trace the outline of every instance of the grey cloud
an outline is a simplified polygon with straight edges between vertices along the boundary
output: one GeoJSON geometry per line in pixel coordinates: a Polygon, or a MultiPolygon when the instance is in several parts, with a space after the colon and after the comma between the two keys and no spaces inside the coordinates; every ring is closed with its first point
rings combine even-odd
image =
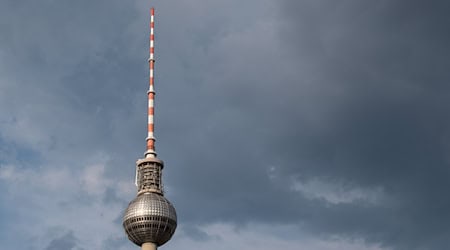
{"type": "Polygon", "coordinates": [[[76,238],[73,234],[73,232],[68,232],[62,236],[54,239],[50,241],[49,245],[44,249],[47,250],[59,250],[63,249],[74,250],[78,249],[81,250],[81,248],[78,248],[77,245],[78,240],[76,238]]]}
{"type": "MultiPolygon", "coordinates": [[[[180,225],[205,225],[213,223],[231,223],[242,228],[249,223],[292,225],[317,235],[358,238],[393,249],[442,249],[448,246],[449,232],[448,224],[450,200],[445,197],[445,190],[449,189],[448,147],[448,67],[449,49],[446,28],[448,3],[432,1],[426,4],[415,1],[282,1],[247,2],[159,1],[157,5],[157,151],[166,164],[164,175],[169,198],[177,207],[180,225]],[[348,188],[381,188],[386,199],[374,204],[356,200],[348,203],[332,204],[323,199],[312,199],[292,188],[293,183],[316,180],[344,185],[348,188]]],[[[39,166],[51,161],[82,165],[104,152],[107,156],[107,176],[115,180],[133,180],[134,162],[143,152],[145,129],[147,18],[148,3],[138,2],[134,5],[120,1],[42,1],[28,5],[14,1],[3,1],[1,20],[1,62],[0,95],[1,112],[0,155],[18,151],[16,158],[28,150],[41,157],[39,166]],[[22,141],[4,129],[21,125],[30,129],[22,141]],[[11,150],[11,141],[21,145],[11,150]]],[[[47,247],[63,244],[74,247],[75,236],[69,234],[55,240],[47,247]]],[[[188,227],[187,234],[200,241],[208,240],[204,232],[188,227]]],[[[113,190],[106,190],[104,202],[121,202],[113,190]]]]}
{"type": "Polygon", "coordinates": [[[103,244],[102,249],[106,249],[104,250],[111,249],[118,249],[118,248],[123,246],[129,244],[128,239],[120,238],[115,238],[111,237],[107,239],[106,239],[103,244]]]}
{"type": "MultiPolygon", "coordinates": [[[[220,66],[210,65],[211,69],[202,71],[205,89],[187,90],[186,96],[198,96],[184,102],[193,104],[184,108],[193,118],[171,123],[184,128],[170,144],[175,145],[185,144],[185,150],[174,165],[189,171],[193,177],[187,178],[184,171],[168,170],[179,195],[173,199],[181,204],[181,220],[206,221],[264,221],[268,223],[295,223],[320,233],[359,237],[397,249],[438,249],[447,245],[449,231],[444,218],[448,218],[448,201],[441,191],[449,189],[448,152],[448,92],[445,84],[450,79],[446,67],[449,50],[447,45],[445,3],[435,2],[429,4],[347,1],[340,3],[309,1],[282,1],[277,18],[273,20],[277,34],[271,42],[257,40],[259,33],[251,33],[253,51],[246,46],[245,40],[240,40],[232,47],[225,43],[229,37],[225,36],[208,46],[215,49],[235,52],[231,54],[222,53],[220,66]],[[289,189],[290,180],[305,181],[311,178],[318,178],[333,182],[342,182],[351,187],[383,188],[390,199],[384,203],[370,206],[366,204],[332,205],[319,201],[312,201],[289,189]],[[270,180],[267,171],[271,165],[277,166],[282,178],[277,186],[270,180]],[[262,61],[259,54],[273,55],[262,61]],[[199,102],[208,104],[194,107],[199,102]]],[[[163,151],[172,152],[169,146],[163,151]]]]}
{"type": "Polygon", "coordinates": [[[179,228],[176,230],[181,231],[186,235],[186,236],[196,241],[203,242],[205,242],[211,240],[220,240],[220,236],[215,235],[211,235],[206,232],[202,230],[197,226],[187,225],[186,225],[179,228]]]}

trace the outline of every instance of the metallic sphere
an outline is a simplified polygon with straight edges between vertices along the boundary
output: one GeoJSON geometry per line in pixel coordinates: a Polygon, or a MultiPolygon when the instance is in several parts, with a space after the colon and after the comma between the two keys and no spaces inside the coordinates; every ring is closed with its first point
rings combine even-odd
{"type": "Polygon", "coordinates": [[[123,220],[123,226],[129,239],[137,245],[140,246],[144,243],[152,242],[159,246],[160,246],[167,242],[171,238],[175,231],[177,224],[177,217],[175,209],[171,203],[163,196],[155,193],[145,193],[138,196],[131,202],[125,212],[123,220]]]}

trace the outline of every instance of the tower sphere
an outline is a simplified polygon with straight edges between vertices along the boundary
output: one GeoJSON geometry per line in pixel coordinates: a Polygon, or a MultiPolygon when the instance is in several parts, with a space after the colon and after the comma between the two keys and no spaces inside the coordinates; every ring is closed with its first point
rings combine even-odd
{"type": "Polygon", "coordinates": [[[159,246],[160,246],[167,242],[173,235],[177,226],[177,217],[175,209],[171,203],[163,196],[158,194],[149,192],[150,193],[144,193],[136,197],[129,205],[125,212],[123,220],[123,226],[128,237],[132,242],[139,246],[147,242],[152,242],[159,246]]]}

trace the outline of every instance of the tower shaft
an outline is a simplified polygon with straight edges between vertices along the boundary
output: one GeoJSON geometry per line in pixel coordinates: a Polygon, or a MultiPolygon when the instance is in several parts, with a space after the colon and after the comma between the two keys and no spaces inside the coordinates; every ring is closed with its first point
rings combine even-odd
{"type": "Polygon", "coordinates": [[[155,250],[160,246],[164,244],[172,238],[177,226],[177,217],[175,209],[171,203],[165,198],[163,193],[162,172],[164,163],[156,157],[154,130],[154,99],[155,95],[154,82],[154,66],[155,62],[154,51],[155,36],[154,38],[154,19],[155,10],[151,7],[150,14],[150,32],[149,67],[148,111],[148,128],[146,142],[146,150],[143,159],[139,159],[136,163],[136,184],[138,188],[137,197],[130,202],[124,214],[123,221],[123,226],[129,239],[144,250],[155,250]]]}
{"type": "Polygon", "coordinates": [[[145,243],[143,244],[141,249],[144,250],[157,250],[157,245],[153,243],[145,243]]]}

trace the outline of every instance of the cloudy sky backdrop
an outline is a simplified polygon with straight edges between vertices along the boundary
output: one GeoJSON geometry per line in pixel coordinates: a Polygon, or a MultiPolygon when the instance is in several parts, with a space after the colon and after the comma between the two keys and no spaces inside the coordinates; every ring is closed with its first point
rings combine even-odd
{"type": "Polygon", "coordinates": [[[168,197],[174,204],[179,214],[179,227],[173,239],[161,249],[333,250],[443,250],[450,246],[450,47],[448,1],[364,0],[249,0],[245,1],[165,0],[40,0],[0,0],[0,249],[61,250],[138,249],[127,240],[121,225],[122,212],[134,195],[134,163],[145,151],[148,31],[148,8],[156,6],[156,33],[156,121],[157,151],[166,164],[163,175],[168,197]]]}

